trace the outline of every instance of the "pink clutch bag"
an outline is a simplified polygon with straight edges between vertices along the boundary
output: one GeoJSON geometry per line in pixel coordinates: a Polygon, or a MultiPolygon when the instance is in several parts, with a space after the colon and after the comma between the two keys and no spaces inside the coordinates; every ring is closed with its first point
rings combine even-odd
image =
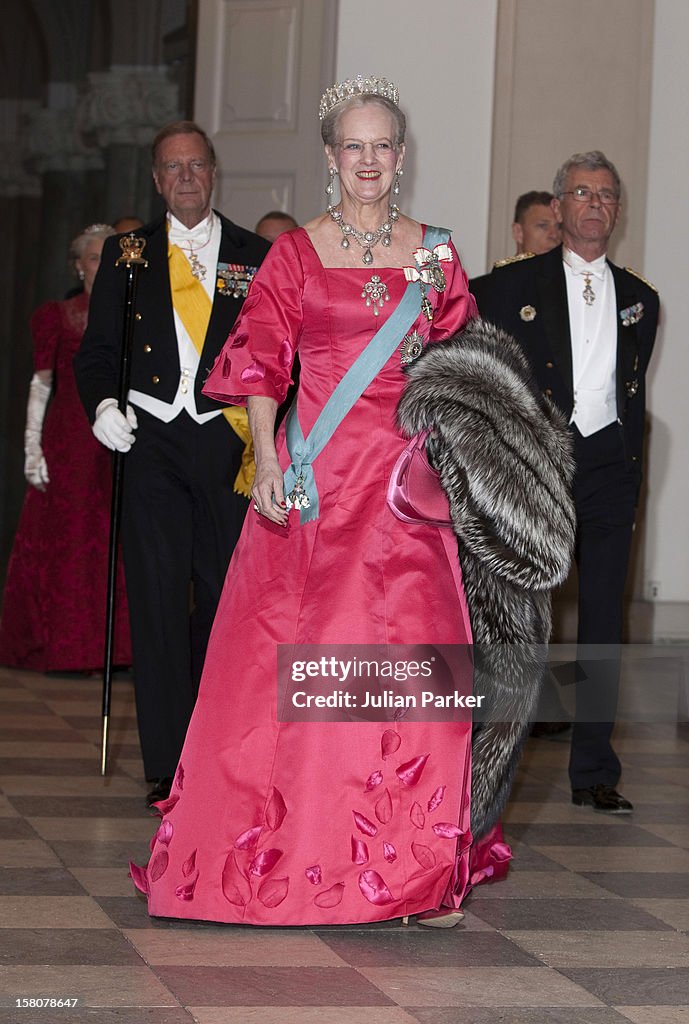
{"type": "Polygon", "coordinates": [[[408,523],[433,525],[439,527],[452,527],[448,499],[441,486],[438,474],[428,462],[425,445],[428,431],[424,431],[412,438],[398,459],[392,471],[388,487],[387,502],[391,510],[397,518],[408,523]]]}

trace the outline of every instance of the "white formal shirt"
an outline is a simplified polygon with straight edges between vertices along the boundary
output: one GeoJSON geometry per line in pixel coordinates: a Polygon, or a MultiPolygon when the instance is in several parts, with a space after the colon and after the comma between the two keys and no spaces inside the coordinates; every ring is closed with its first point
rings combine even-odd
{"type": "Polygon", "coordinates": [[[570,422],[575,424],[582,436],[587,437],[609,425],[617,419],[616,382],[617,320],[615,287],[611,271],[604,255],[590,262],[563,246],[563,262],[566,282],[571,340],[574,402],[570,422]],[[590,275],[590,284],[595,296],[593,303],[588,305],[583,295],[586,285],[586,274],[590,275]]]}
{"type": "MultiPolygon", "coordinates": [[[[201,413],[197,412],[194,391],[196,375],[200,372],[205,375],[212,367],[200,366],[200,357],[177,312],[173,310],[179,355],[180,375],[174,401],[170,403],[161,401],[153,396],[133,389],[129,393],[129,401],[164,422],[171,422],[183,410],[198,423],[203,423],[221,414],[221,409],[201,413]]],[[[212,305],[214,300],[217,264],[221,238],[221,221],[212,210],[208,217],[191,229],[187,228],[168,211],[167,217],[170,242],[179,246],[188,259],[192,252],[196,255],[199,264],[206,268],[206,276],[201,282],[209,297],[212,305]]]]}

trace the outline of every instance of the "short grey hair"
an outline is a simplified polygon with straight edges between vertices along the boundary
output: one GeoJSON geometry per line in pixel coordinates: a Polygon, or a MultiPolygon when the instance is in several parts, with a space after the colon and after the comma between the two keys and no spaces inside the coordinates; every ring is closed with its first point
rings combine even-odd
{"type": "Polygon", "coordinates": [[[553,184],[553,192],[556,198],[561,199],[564,192],[567,175],[572,168],[582,167],[588,170],[605,170],[609,172],[613,179],[616,195],[619,201],[621,193],[621,182],[619,174],[614,164],[606,157],[602,151],[596,150],[574,154],[557,171],[553,184]]]}
{"type": "Polygon", "coordinates": [[[395,123],[395,138],[392,142],[396,150],[405,142],[406,130],[406,117],[400,108],[386,97],[375,94],[361,94],[336,104],[321,121],[321,134],[324,144],[333,147],[338,143],[338,132],[340,119],[346,111],[373,103],[378,104],[391,114],[395,123]]]}
{"type": "Polygon", "coordinates": [[[107,238],[117,233],[111,225],[99,223],[95,223],[87,227],[78,235],[73,239],[70,245],[69,258],[72,261],[81,257],[89,240],[96,238],[105,240],[107,238]]]}

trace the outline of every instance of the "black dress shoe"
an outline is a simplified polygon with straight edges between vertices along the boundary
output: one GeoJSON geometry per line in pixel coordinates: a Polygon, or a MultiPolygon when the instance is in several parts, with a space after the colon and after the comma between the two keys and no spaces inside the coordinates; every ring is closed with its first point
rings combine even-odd
{"type": "Polygon", "coordinates": [[[146,796],[146,802],[149,807],[158,801],[166,800],[169,796],[173,781],[173,777],[167,777],[161,779],[155,780],[152,788],[146,796]]]}
{"type": "Polygon", "coordinates": [[[613,787],[605,784],[600,783],[588,788],[572,789],[572,803],[578,806],[591,806],[595,811],[613,814],[630,814],[633,810],[633,805],[616,791],[613,787]]]}

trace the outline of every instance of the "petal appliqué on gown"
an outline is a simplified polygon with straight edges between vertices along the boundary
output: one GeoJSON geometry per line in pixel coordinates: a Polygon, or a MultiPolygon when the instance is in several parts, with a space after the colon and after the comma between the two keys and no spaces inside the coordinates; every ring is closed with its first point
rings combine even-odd
{"type": "Polygon", "coordinates": [[[222,874],[222,889],[224,897],[230,903],[236,906],[243,907],[252,899],[252,893],[250,884],[239,868],[236,862],[234,851],[230,851],[226,859],[222,874]]]}
{"type": "Polygon", "coordinates": [[[444,798],[446,787],[447,786],[443,785],[437,788],[429,799],[427,807],[428,812],[430,813],[437,809],[441,804],[444,798]]]}
{"type": "Polygon", "coordinates": [[[267,850],[263,851],[254,858],[249,868],[249,873],[259,876],[262,876],[270,872],[283,855],[283,850],[272,848],[267,850]]]}
{"type": "Polygon", "coordinates": [[[380,785],[383,780],[383,773],[379,770],[373,772],[367,779],[365,787],[365,792],[369,792],[380,785]]]}
{"type": "Polygon", "coordinates": [[[383,759],[385,759],[398,750],[401,744],[401,738],[399,734],[391,730],[385,730],[381,739],[381,751],[383,759]]]}
{"type": "Polygon", "coordinates": [[[194,893],[198,878],[198,874],[197,877],[190,883],[178,886],[175,891],[175,894],[178,899],[183,902],[190,902],[194,897],[194,893]]]}
{"type": "Polygon", "coordinates": [[[415,758],[399,766],[396,770],[396,774],[403,784],[409,786],[414,786],[418,784],[430,755],[426,754],[415,758]]]}
{"type": "Polygon", "coordinates": [[[182,872],[185,878],[187,878],[191,876],[195,870],[196,866],[196,856],[197,852],[195,849],[190,856],[182,865],[182,872]]]}
{"type": "Polygon", "coordinates": [[[150,890],[149,887],[147,874],[147,870],[129,861],[129,873],[137,889],[145,895],[149,895],[150,890]]]}
{"type": "Polygon", "coordinates": [[[273,787],[271,795],[266,808],[266,823],[272,831],[277,831],[281,826],[287,811],[287,807],[280,791],[273,787]]]}
{"type": "Polygon", "coordinates": [[[375,808],[375,813],[379,822],[386,824],[391,820],[393,812],[393,807],[391,797],[387,787],[376,803],[375,808]]]}
{"type": "Polygon", "coordinates": [[[279,906],[287,896],[289,887],[289,877],[268,879],[263,882],[260,887],[257,894],[258,898],[263,905],[268,908],[273,908],[279,906]]]}
{"type": "Polygon", "coordinates": [[[167,869],[169,862],[169,856],[167,850],[162,850],[154,856],[149,865],[148,875],[151,882],[155,882],[162,877],[167,869]]]}
{"type": "Polygon", "coordinates": [[[414,801],[410,809],[410,819],[413,825],[418,829],[423,829],[425,825],[425,815],[419,803],[414,801]]]}
{"type": "Polygon", "coordinates": [[[369,853],[367,844],[353,836],[351,838],[352,860],[353,864],[362,865],[368,863],[369,859],[369,853]]]}
{"type": "Polygon", "coordinates": [[[395,898],[379,873],[374,870],[370,869],[361,873],[359,877],[359,887],[362,894],[370,903],[377,905],[383,905],[394,902],[395,898]]]}
{"type": "Polygon", "coordinates": [[[394,863],[397,858],[397,854],[396,849],[393,844],[388,842],[383,842],[383,855],[386,861],[390,863],[394,863]]]}
{"type": "Polygon", "coordinates": [[[305,875],[309,882],[314,885],[318,885],[322,884],[322,870],[320,865],[314,865],[305,869],[305,875]]]}
{"type": "Polygon", "coordinates": [[[441,838],[455,839],[464,833],[458,826],[448,822],[438,822],[432,826],[433,832],[441,838]]]}
{"type": "Polygon", "coordinates": [[[412,853],[417,862],[426,870],[430,870],[436,866],[436,857],[432,849],[425,845],[413,842],[411,846],[412,853]]]}
{"type": "Polygon", "coordinates": [[[254,359],[250,364],[241,371],[240,377],[243,383],[257,383],[264,379],[266,373],[266,369],[263,363],[259,359],[254,359]]]}
{"type": "Polygon", "coordinates": [[[235,849],[242,850],[250,850],[255,848],[258,842],[263,826],[259,825],[248,829],[239,835],[235,840],[234,845],[235,849]]]}
{"type": "Polygon", "coordinates": [[[339,905],[343,897],[345,888],[344,883],[337,883],[316,896],[313,901],[316,906],[323,909],[331,908],[339,905]]]}
{"type": "Polygon", "coordinates": [[[169,845],[173,836],[174,830],[172,823],[168,819],[164,819],[161,823],[155,835],[154,839],[164,845],[169,845]]]}
{"type": "Polygon", "coordinates": [[[353,815],[356,826],[363,834],[371,838],[375,837],[378,833],[378,829],[376,825],[363,815],[353,810],[353,815]]]}

